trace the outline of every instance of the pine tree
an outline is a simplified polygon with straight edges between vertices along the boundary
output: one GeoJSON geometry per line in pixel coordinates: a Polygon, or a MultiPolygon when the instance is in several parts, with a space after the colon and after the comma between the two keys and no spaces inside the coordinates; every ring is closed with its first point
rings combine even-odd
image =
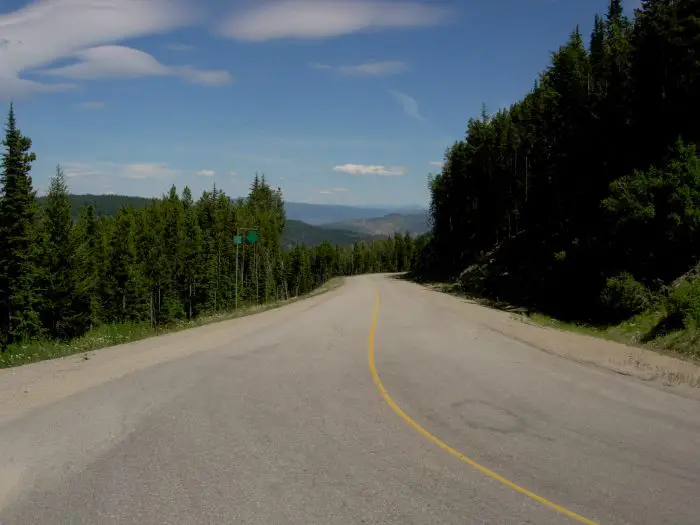
{"type": "Polygon", "coordinates": [[[38,207],[30,173],[32,162],[37,158],[31,150],[32,141],[21,133],[17,126],[13,105],[9,110],[3,144],[5,148],[2,158],[0,214],[0,333],[3,339],[3,348],[7,344],[37,335],[40,331],[38,280],[39,269],[37,264],[38,254],[38,207]]]}
{"type": "Polygon", "coordinates": [[[106,282],[103,286],[105,292],[106,302],[103,315],[113,322],[122,323],[132,321],[140,321],[148,318],[148,299],[142,275],[136,259],[135,232],[133,220],[134,210],[130,208],[123,208],[118,211],[110,241],[109,248],[108,271],[106,275],[106,282]]]}
{"type": "Polygon", "coordinates": [[[605,88],[602,84],[604,75],[603,70],[604,66],[605,46],[605,25],[601,16],[596,13],[594,21],[594,27],[591,34],[590,47],[591,66],[593,74],[594,87],[600,92],[604,94],[605,88]]]}
{"type": "Polygon", "coordinates": [[[189,187],[185,187],[182,196],[184,211],[184,237],[182,274],[183,278],[183,285],[181,293],[181,299],[187,318],[191,319],[200,313],[201,305],[203,301],[201,290],[202,277],[201,268],[203,244],[202,233],[197,217],[197,213],[189,187]]]}
{"type": "Polygon", "coordinates": [[[88,205],[80,208],[78,219],[73,229],[72,244],[74,251],[73,268],[76,275],[75,306],[76,316],[83,330],[89,329],[99,324],[102,320],[103,307],[102,299],[105,295],[103,283],[103,242],[98,220],[93,205],[88,205]]]}
{"type": "Polygon", "coordinates": [[[71,240],[72,222],[72,209],[64,173],[60,166],[57,165],[55,175],[51,178],[48,192],[42,214],[42,231],[43,235],[42,252],[42,268],[44,296],[42,307],[42,320],[44,327],[52,337],[65,338],[74,336],[79,330],[72,322],[75,312],[72,311],[74,292],[76,288],[73,260],[74,253],[71,240]]]}

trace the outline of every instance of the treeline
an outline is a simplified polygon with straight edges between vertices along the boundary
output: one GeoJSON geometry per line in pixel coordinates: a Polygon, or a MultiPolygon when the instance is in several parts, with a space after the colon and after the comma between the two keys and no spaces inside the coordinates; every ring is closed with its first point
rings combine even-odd
{"type": "Polygon", "coordinates": [[[430,242],[421,257],[420,272],[433,276],[460,275],[464,289],[499,300],[530,306],[558,316],[611,324],[643,310],[660,301],[689,328],[700,322],[700,282],[693,278],[700,250],[700,164],[697,146],[700,139],[700,7],[698,0],[644,0],[632,19],[625,16],[621,0],[611,0],[606,15],[595,17],[594,28],[587,42],[577,27],[565,44],[552,54],[551,63],[525,97],[510,108],[469,120],[465,139],[457,142],[446,152],[444,168],[430,182],[432,231],[430,242]]]}
{"type": "MultiPolygon", "coordinates": [[[[127,206],[131,206],[135,208],[143,208],[147,206],[151,203],[152,199],[148,198],[122,195],[99,194],[95,195],[91,194],[78,195],[70,194],[69,197],[71,204],[73,218],[77,219],[81,208],[87,205],[93,206],[97,215],[115,216],[120,208],[127,206]]],[[[41,209],[46,201],[46,196],[42,196],[37,199],[41,209]]]]}
{"type": "Polygon", "coordinates": [[[4,349],[35,339],[73,339],[100,325],[150,322],[154,327],[165,326],[176,321],[306,294],[333,277],[365,273],[408,270],[417,251],[409,235],[344,248],[325,242],[313,248],[300,245],[283,251],[279,244],[286,223],[281,191],[272,189],[262,177],[256,177],[246,198],[231,199],[215,187],[195,201],[188,187],[179,194],[174,186],[166,196],[144,207],[124,206],[113,216],[97,216],[93,205],[82,206],[75,221],[64,174],[58,166],[42,206],[38,206],[30,172],[34,156],[31,140],[20,132],[11,106],[5,132],[0,201],[0,341],[4,349]],[[234,243],[234,238],[246,228],[258,232],[255,242],[234,243]]]}

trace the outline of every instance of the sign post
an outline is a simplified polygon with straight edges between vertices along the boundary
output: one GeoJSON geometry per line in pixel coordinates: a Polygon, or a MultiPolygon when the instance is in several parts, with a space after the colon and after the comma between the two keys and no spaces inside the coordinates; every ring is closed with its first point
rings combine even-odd
{"type": "MultiPolygon", "coordinates": [[[[233,242],[236,246],[236,255],[235,296],[235,309],[237,309],[238,299],[238,288],[239,248],[240,244],[250,244],[255,245],[255,244],[259,238],[259,226],[255,226],[251,227],[238,229],[233,239],[233,242]]],[[[244,280],[244,270],[241,273],[241,279],[244,280]]]]}

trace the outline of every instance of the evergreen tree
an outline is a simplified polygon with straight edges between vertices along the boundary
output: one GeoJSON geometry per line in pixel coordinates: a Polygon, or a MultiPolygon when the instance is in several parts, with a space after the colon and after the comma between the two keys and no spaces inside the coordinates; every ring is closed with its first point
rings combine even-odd
{"type": "Polygon", "coordinates": [[[117,214],[109,245],[108,271],[101,286],[105,300],[102,315],[105,320],[120,323],[144,320],[148,318],[148,306],[146,286],[137,259],[133,208],[121,208],[117,214]]]}
{"type": "Polygon", "coordinates": [[[103,279],[105,274],[103,251],[104,246],[98,220],[93,205],[88,205],[80,208],[78,219],[73,229],[72,244],[74,251],[73,266],[76,276],[76,288],[75,292],[76,310],[81,325],[87,330],[101,323],[104,309],[103,297],[109,297],[106,293],[103,279]]]}
{"type": "Polygon", "coordinates": [[[58,165],[54,175],[50,181],[48,192],[42,212],[42,231],[43,235],[42,252],[42,273],[44,285],[42,287],[44,294],[42,306],[42,319],[44,327],[52,337],[61,338],[74,337],[81,329],[73,323],[76,314],[73,310],[74,295],[77,276],[73,267],[74,248],[71,237],[72,227],[72,209],[64,173],[58,165]]]}
{"type": "Polygon", "coordinates": [[[0,335],[3,339],[3,345],[37,335],[40,331],[39,301],[38,234],[38,208],[30,174],[31,166],[36,157],[31,150],[32,140],[23,135],[17,126],[13,107],[11,104],[7,120],[3,145],[5,149],[2,159],[0,182],[2,189],[0,201],[0,335]]]}
{"type": "Polygon", "coordinates": [[[181,290],[182,304],[185,305],[187,318],[191,319],[200,313],[202,298],[201,291],[202,277],[201,268],[203,256],[203,246],[202,231],[198,221],[195,207],[190,189],[186,186],[182,195],[182,200],[184,211],[184,234],[182,258],[182,286],[181,290]]]}

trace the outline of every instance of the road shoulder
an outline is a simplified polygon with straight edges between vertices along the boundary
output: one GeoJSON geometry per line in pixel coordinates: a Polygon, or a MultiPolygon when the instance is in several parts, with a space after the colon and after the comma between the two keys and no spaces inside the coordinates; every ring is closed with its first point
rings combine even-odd
{"type": "Polygon", "coordinates": [[[497,333],[552,354],[584,364],[595,366],[638,379],[686,397],[700,400],[700,366],[694,363],[645,349],[577,333],[569,332],[525,322],[523,316],[483,306],[474,301],[440,291],[432,287],[403,280],[405,285],[419,287],[424,293],[434,295],[443,305],[457,310],[471,321],[497,333]]]}
{"type": "Polygon", "coordinates": [[[222,320],[193,328],[157,335],[136,341],[82,353],[0,370],[0,424],[20,417],[30,410],[49,404],[90,388],[152,366],[213,349],[259,331],[272,324],[283,322],[302,311],[323,303],[336,296],[344,287],[346,279],[342,279],[337,285],[318,289],[306,296],[293,299],[284,304],[279,303],[272,308],[227,320],[222,320]]]}

